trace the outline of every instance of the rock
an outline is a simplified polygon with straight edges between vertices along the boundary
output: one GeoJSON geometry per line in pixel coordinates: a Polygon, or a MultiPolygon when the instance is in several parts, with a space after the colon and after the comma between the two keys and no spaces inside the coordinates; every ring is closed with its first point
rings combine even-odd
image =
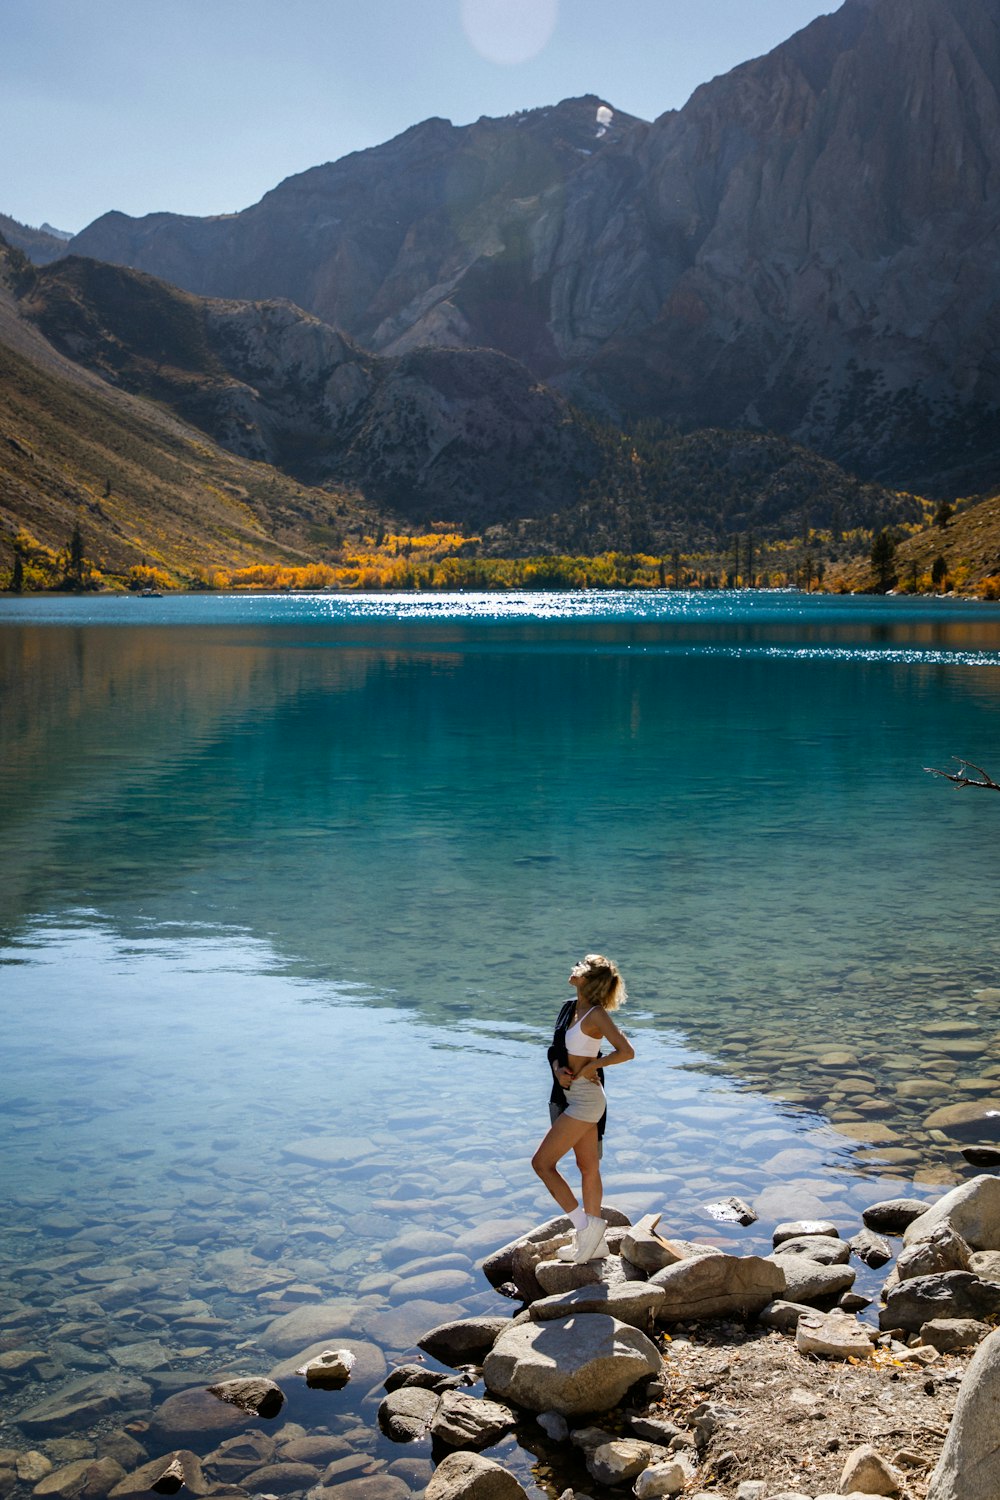
{"type": "Polygon", "coordinates": [[[437,1325],[418,1340],[418,1346],[440,1362],[451,1365],[480,1361],[491,1348],[501,1333],[511,1326],[512,1319],[499,1315],[458,1319],[437,1325]]]}
{"type": "MultiPolygon", "coordinates": [[[[328,1490],[322,1486],[308,1493],[316,1500],[324,1500],[335,1495],[335,1500],[411,1500],[410,1487],[404,1479],[387,1473],[379,1473],[352,1479],[336,1481],[334,1490],[328,1490]]],[[[240,1500],[237,1495],[233,1500],[240,1500]]]]}
{"type": "Polygon", "coordinates": [[[466,1452],[454,1452],[447,1455],[437,1467],[424,1492],[424,1500],[525,1500],[526,1492],[514,1477],[497,1463],[480,1455],[466,1452]]]}
{"type": "Polygon", "coordinates": [[[451,1389],[441,1395],[430,1428],[432,1437],[452,1448],[479,1449],[492,1446],[515,1426],[515,1417],[510,1408],[500,1403],[451,1389]]]}
{"type": "Polygon", "coordinates": [[[23,1483],[33,1485],[52,1473],[54,1466],[49,1458],[35,1449],[17,1455],[15,1466],[18,1479],[23,1483]]]}
{"type": "Polygon", "coordinates": [[[840,1493],[845,1495],[860,1493],[869,1496],[898,1496],[903,1485],[899,1475],[869,1443],[862,1443],[861,1447],[849,1454],[840,1475],[840,1493]]]}
{"type": "Polygon", "coordinates": [[[629,1425],[637,1436],[659,1446],[665,1447],[682,1433],[682,1429],[672,1422],[661,1418],[641,1416],[629,1417],[629,1425]]]}
{"type": "Polygon", "coordinates": [[[981,1175],[952,1189],[936,1201],[919,1220],[911,1224],[904,1233],[904,1243],[908,1245],[927,1238],[939,1224],[946,1223],[963,1238],[973,1251],[1000,1250],[1000,1178],[988,1175],[981,1175]]]}
{"type": "Polygon", "coordinates": [[[606,1486],[618,1484],[634,1478],[648,1466],[651,1453],[650,1443],[635,1439],[614,1439],[588,1452],[586,1459],[588,1472],[600,1484],[606,1486]]]}
{"type": "Polygon", "coordinates": [[[887,1242],[868,1228],[861,1230],[848,1241],[851,1251],[868,1266],[876,1269],[888,1263],[892,1256],[892,1252],[887,1242]]]}
{"type": "Polygon", "coordinates": [[[986,1098],[946,1106],[932,1112],[924,1121],[924,1130],[939,1130],[957,1139],[971,1141],[979,1141],[983,1139],[996,1139],[1000,1134],[1000,1098],[986,1098]]]}
{"type": "Polygon", "coordinates": [[[534,1266],[534,1274],[543,1294],[550,1296],[601,1283],[608,1285],[624,1282],[628,1279],[624,1263],[619,1256],[610,1255],[600,1260],[577,1264],[560,1260],[542,1260],[534,1266]]]}
{"type": "Polygon", "coordinates": [[[970,1269],[984,1281],[1000,1281],[1000,1252],[994,1251],[978,1251],[972,1253],[970,1269]]]}
{"type": "Polygon", "coordinates": [[[839,1230],[830,1220],[799,1220],[780,1223],[775,1227],[772,1237],[772,1245],[776,1248],[787,1240],[818,1236],[839,1239],[839,1230]]]}
{"type": "Polygon", "coordinates": [[[209,1394],[246,1412],[254,1414],[267,1421],[276,1417],[284,1404],[285,1398],[283,1391],[273,1380],[261,1377],[239,1377],[217,1383],[207,1388],[209,1394]]]}
{"type": "Polygon", "coordinates": [[[742,1200],[736,1197],[731,1197],[703,1205],[703,1210],[719,1222],[736,1223],[743,1227],[748,1227],[757,1221],[757,1215],[752,1208],[742,1200]]]}
{"type": "Polygon", "coordinates": [[[615,1405],[637,1380],[659,1373],[661,1361],[655,1345],[639,1331],[606,1315],[589,1313],[560,1322],[526,1323],[504,1332],[486,1357],[483,1374],[487,1388],[494,1394],[536,1412],[556,1409],[565,1415],[605,1410],[615,1405]]]}
{"type": "Polygon", "coordinates": [[[621,1241],[621,1256],[637,1268],[648,1274],[655,1272],[684,1258],[682,1249],[657,1232],[661,1214],[644,1216],[637,1224],[626,1231],[621,1241]]]}
{"type": "Polygon", "coordinates": [[[320,1470],[313,1465],[299,1462],[285,1462],[266,1465],[245,1475],[241,1481],[241,1487],[253,1494],[283,1494],[305,1491],[318,1482],[321,1476],[320,1470]]]}
{"type": "Polygon", "coordinates": [[[460,1319],[466,1310],[459,1304],[450,1304],[418,1298],[409,1300],[400,1305],[380,1308],[373,1311],[364,1310],[358,1317],[364,1332],[380,1345],[391,1350],[406,1350],[413,1346],[429,1327],[460,1319]]]}
{"type": "Polygon", "coordinates": [[[898,1328],[915,1333],[926,1322],[940,1318],[983,1318],[1000,1313],[1000,1285],[981,1281],[972,1272],[954,1271],[938,1275],[909,1279],[889,1289],[880,1316],[880,1326],[887,1329],[898,1328]]]}
{"type": "Polygon", "coordinates": [[[280,1454],[283,1461],[302,1462],[318,1466],[323,1466],[351,1452],[346,1438],[333,1435],[319,1435],[298,1437],[280,1445],[280,1454]]]}
{"type": "Polygon", "coordinates": [[[864,1210],[862,1216],[864,1224],[873,1231],[897,1235],[903,1234],[914,1221],[926,1213],[931,1205],[924,1201],[910,1198],[899,1198],[877,1202],[864,1210]]]}
{"type": "Polygon", "coordinates": [[[782,1299],[776,1299],[765,1306],[758,1315],[758,1322],[763,1326],[784,1333],[793,1333],[803,1313],[811,1313],[815,1311],[811,1306],[782,1299]]]}
{"type": "Polygon", "coordinates": [[[351,1350],[346,1349],[324,1350],[296,1369],[296,1373],[303,1375],[309,1388],[340,1389],[348,1382],[356,1362],[356,1357],[351,1350]]]}
{"type": "Polygon", "coordinates": [[[407,1232],[388,1242],[383,1248],[382,1255],[385,1264],[392,1266],[405,1263],[419,1257],[435,1256],[450,1253],[453,1248],[453,1237],[439,1231],[425,1230],[415,1230],[407,1232]]]}
{"type": "Polygon", "coordinates": [[[856,1318],[839,1311],[822,1314],[811,1311],[799,1317],[795,1333],[796,1346],[800,1352],[844,1359],[869,1357],[874,1350],[870,1336],[856,1318]]]}
{"type": "Polygon", "coordinates": [[[112,1457],[121,1465],[127,1474],[148,1460],[148,1452],[128,1433],[120,1429],[107,1434],[100,1439],[97,1445],[97,1451],[100,1456],[112,1457]]]}
{"type": "Polygon", "coordinates": [[[377,1154],[377,1146],[367,1137],[353,1137],[337,1135],[318,1135],[293,1142],[282,1149],[282,1155],[288,1159],[305,1163],[314,1166],[340,1168],[348,1166],[365,1157],[377,1154]]]}
{"type": "Polygon", "coordinates": [[[384,1382],[384,1388],[389,1392],[404,1386],[415,1386],[440,1392],[445,1389],[453,1389],[470,1382],[463,1373],[448,1374],[414,1363],[405,1363],[394,1368],[384,1382]]]}
{"type": "Polygon", "coordinates": [[[947,1222],[940,1222],[929,1230],[926,1236],[903,1248],[899,1254],[895,1269],[896,1276],[899,1281],[956,1270],[971,1270],[972,1253],[967,1243],[947,1222]]]}
{"type": "Polygon", "coordinates": [[[328,1342],[342,1335],[360,1332],[357,1306],[346,1298],[323,1303],[303,1305],[274,1319],[259,1336],[260,1344],[275,1355],[289,1356],[309,1345],[318,1342],[328,1342]]]}
{"type": "Polygon", "coordinates": [[[1000,1407],[1000,1329],[982,1342],[971,1360],[960,1386],[956,1406],[939,1461],[930,1479],[926,1500],[995,1500],[1000,1493],[1000,1439],[998,1435],[997,1412],[1000,1407]]]}
{"type": "Polygon", "coordinates": [[[660,1497],[680,1494],[693,1474],[692,1467],[681,1458],[676,1458],[664,1461],[652,1463],[637,1476],[633,1490],[637,1500],[656,1500],[660,1497]]]}
{"type": "Polygon", "coordinates": [[[405,1386],[390,1392],[382,1401],[378,1409],[378,1420],[383,1432],[394,1441],[407,1442],[422,1437],[429,1427],[438,1406],[439,1397],[436,1392],[417,1387],[405,1386]]]}
{"type": "MultiPolygon", "coordinates": [[[[558,1216],[520,1235],[497,1250],[486,1256],[482,1264],[482,1271],[495,1288],[512,1279],[514,1253],[521,1246],[539,1244],[560,1237],[567,1242],[573,1228],[568,1216],[558,1216]]],[[[629,1226],[631,1222],[627,1216],[610,1206],[603,1206],[600,1212],[610,1226],[629,1226]]]]}
{"type": "Polygon", "coordinates": [[[131,1410],[148,1406],[151,1390],[149,1385],[129,1375],[113,1374],[73,1382],[53,1395],[19,1413],[17,1419],[19,1425],[28,1436],[51,1438],[92,1426],[103,1417],[121,1410],[131,1410]]]}
{"type": "Polygon", "coordinates": [[[249,1424],[250,1416],[239,1409],[221,1402],[202,1387],[182,1391],[168,1397],[154,1412],[150,1422],[150,1432],[158,1443],[165,1447],[176,1447],[180,1441],[210,1439],[237,1431],[249,1424]]]}
{"type": "Polygon", "coordinates": [[[205,1480],[199,1458],[189,1450],[176,1450],[148,1462],[122,1479],[110,1493],[110,1500],[136,1500],[152,1491],[163,1494],[174,1494],[183,1484],[194,1496],[205,1496],[209,1487],[205,1480]]]}
{"type": "Polygon", "coordinates": [[[467,1272],[456,1269],[443,1269],[401,1278],[393,1284],[392,1297],[421,1297],[433,1300],[444,1300],[460,1296],[473,1290],[475,1284],[467,1272]]]}
{"type": "Polygon", "coordinates": [[[540,1322],[564,1318],[574,1314],[606,1313],[624,1323],[645,1330],[656,1316],[664,1301],[665,1295],[661,1288],[641,1282],[624,1282],[613,1285],[598,1284],[580,1287],[559,1295],[544,1297],[534,1302],[530,1308],[530,1320],[540,1322]]]}
{"type": "Polygon", "coordinates": [[[656,1315],[657,1321],[665,1322],[734,1316],[747,1318],[761,1311],[764,1306],[785,1291],[786,1281],[783,1269],[769,1260],[755,1256],[716,1255],[681,1261],[657,1271],[650,1279],[650,1286],[657,1286],[665,1293],[656,1315]]]}
{"type": "Polygon", "coordinates": [[[922,1325],[919,1331],[920,1343],[931,1347],[942,1353],[947,1353],[973,1346],[981,1342],[991,1331],[989,1325],[979,1320],[966,1318],[942,1318],[930,1320],[922,1325]]]}
{"type": "Polygon", "coordinates": [[[536,1418],[537,1423],[551,1440],[558,1442],[565,1442],[569,1435],[569,1428],[566,1419],[560,1412],[548,1411],[539,1414],[536,1418]]]}
{"type": "Polygon", "coordinates": [[[788,1238],[780,1242],[780,1255],[801,1255],[821,1265],[844,1265],[850,1260],[851,1248],[849,1244],[839,1239],[812,1235],[788,1238]]]}
{"type": "Polygon", "coordinates": [[[966,1147],[961,1150],[962,1157],[972,1165],[982,1167],[993,1167],[1000,1166],[1000,1149],[992,1147],[966,1147]]]}
{"type": "Polygon", "coordinates": [[[34,1485],[33,1494],[40,1497],[56,1497],[61,1500],[104,1500],[125,1476],[124,1470],[115,1460],[108,1458],[95,1459],[91,1457],[80,1459],[51,1472],[34,1485]]]}
{"type": "MultiPolygon", "coordinates": [[[[384,1354],[379,1346],[371,1342],[358,1339],[351,1339],[335,1352],[350,1353],[354,1360],[350,1377],[352,1387],[360,1391],[369,1390],[385,1379],[387,1367],[384,1354]]],[[[324,1340],[298,1350],[294,1355],[280,1362],[269,1371],[269,1378],[280,1384],[293,1379],[310,1364],[331,1352],[329,1344],[324,1340]]]]}
{"type": "Polygon", "coordinates": [[[781,1269],[785,1281],[784,1292],[786,1301],[806,1303],[829,1297],[835,1297],[852,1286],[856,1277],[854,1269],[848,1266],[824,1266],[800,1256],[783,1256],[779,1251],[766,1258],[781,1269]]]}

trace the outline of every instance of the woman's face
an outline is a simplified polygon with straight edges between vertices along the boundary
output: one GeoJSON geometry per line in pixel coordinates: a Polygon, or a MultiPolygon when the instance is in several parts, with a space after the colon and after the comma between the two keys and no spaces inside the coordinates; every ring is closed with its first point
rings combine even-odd
{"type": "Polygon", "coordinates": [[[580,960],[571,970],[568,980],[569,984],[577,988],[586,976],[588,969],[586,961],[580,960]]]}

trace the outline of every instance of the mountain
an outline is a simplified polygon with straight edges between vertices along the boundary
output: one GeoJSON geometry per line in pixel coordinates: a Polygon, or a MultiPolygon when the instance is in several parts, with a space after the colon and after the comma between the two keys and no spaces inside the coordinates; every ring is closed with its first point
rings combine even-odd
{"type": "Polygon", "coordinates": [[[269,467],[234,456],[157,403],[128,394],[63,356],[22,316],[12,287],[26,269],[14,252],[0,253],[0,572],[10,567],[13,537],[26,531],[42,551],[58,554],[79,522],[88,558],[106,573],[122,575],[142,563],[190,578],[199,570],[269,561],[302,565],[335,552],[345,532],[373,529],[372,511],[355,493],[306,487],[269,467]]]}
{"type": "Polygon", "coordinates": [[[420,346],[499,349],[613,422],[649,417],[684,427],[742,427],[785,434],[864,474],[900,486],[950,495],[988,487],[1000,464],[1000,369],[994,357],[1000,326],[994,283],[1000,192],[1000,24],[995,0],[848,0],[768,54],[702,86],[685,106],[648,124],[616,114],[603,134],[595,96],[461,128],[430,119],[387,144],[290,178],[243,213],[207,219],[107,214],[74,238],[72,250],[146,270],[199,293],[251,299],[286,296],[379,353],[398,354],[420,346]]]}
{"type": "Polygon", "coordinates": [[[20,310],[57,350],[110,383],[169,408],[239,456],[272,465],[301,482],[358,489],[371,506],[413,531],[443,521],[458,529],[490,532],[485,545],[495,556],[545,551],[618,549],[657,552],[751,528],[765,536],[797,535],[804,523],[850,529],[917,519],[922,511],[912,498],[867,485],[786,440],[747,433],[706,432],[683,436],[650,423],[632,435],[585,417],[511,357],[493,350],[418,349],[398,356],[372,355],[341,333],[285,301],[251,303],[197,297],[140,272],[72,256],[42,269],[23,266],[18,282],[20,310]]]}
{"type": "Polygon", "coordinates": [[[64,255],[72,235],[55,230],[47,224],[38,229],[24,225],[4,214],[0,214],[0,236],[7,244],[20,250],[35,264],[44,265],[64,255]]]}

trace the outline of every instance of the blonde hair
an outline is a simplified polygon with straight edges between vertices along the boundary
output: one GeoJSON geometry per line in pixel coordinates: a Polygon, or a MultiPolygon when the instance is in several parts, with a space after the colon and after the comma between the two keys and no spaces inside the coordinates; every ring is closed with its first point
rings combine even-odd
{"type": "Polygon", "coordinates": [[[580,964],[587,969],[577,988],[582,1000],[591,1005],[598,1005],[610,1012],[627,1002],[627,993],[624,982],[614,962],[599,954],[586,954],[580,964]]]}

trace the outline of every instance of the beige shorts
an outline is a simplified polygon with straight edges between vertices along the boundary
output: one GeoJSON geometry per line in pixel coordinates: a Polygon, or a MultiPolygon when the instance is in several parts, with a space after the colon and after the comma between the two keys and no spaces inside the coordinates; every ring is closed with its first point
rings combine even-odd
{"type": "Polygon", "coordinates": [[[605,1112],[607,1105],[605,1092],[601,1085],[588,1079],[575,1079],[567,1091],[568,1104],[564,1114],[571,1119],[597,1124],[605,1112]]]}

